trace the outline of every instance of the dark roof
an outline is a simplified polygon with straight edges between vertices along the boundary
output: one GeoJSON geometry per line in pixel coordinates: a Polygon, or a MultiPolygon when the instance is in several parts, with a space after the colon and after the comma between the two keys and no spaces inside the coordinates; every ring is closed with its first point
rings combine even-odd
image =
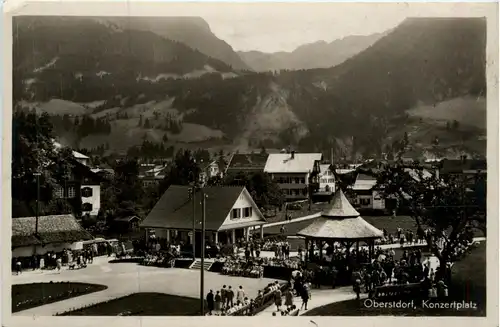
{"type": "Polygon", "coordinates": [[[72,214],[63,215],[41,216],[38,219],[38,238],[35,234],[36,217],[30,217],[12,218],[12,247],[16,247],[56,243],[62,243],[89,240],[93,238],[78,222],[72,214]]]}
{"type": "MultiPolygon", "coordinates": [[[[192,201],[189,197],[189,186],[171,185],[156,204],[149,214],[141,224],[141,227],[152,228],[192,229],[193,225],[193,208],[192,201]]],[[[217,231],[222,225],[237,199],[244,189],[244,186],[213,186],[203,188],[203,192],[207,195],[206,204],[205,226],[206,230],[217,231]]],[[[201,191],[195,193],[196,207],[195,213],[197,225],[197,229],[201,229],[201,191]]]]}
{"type": "Polygon", "coordinates": [[[269,154],[252,153],[254,154],[235,154],[232,156],[228,165],[228,170],[261,170],[263,171],[267,161],[269,154]]]}
{"type": "Polygon", "coordinates": [[[448,159],[444,159],[441,163],[441,173],[457,173],[462,172],[465,170],[487,170],[487,160],[474,160],[470,159],[464,160],[455,159],[457,160],[448,159]]]}

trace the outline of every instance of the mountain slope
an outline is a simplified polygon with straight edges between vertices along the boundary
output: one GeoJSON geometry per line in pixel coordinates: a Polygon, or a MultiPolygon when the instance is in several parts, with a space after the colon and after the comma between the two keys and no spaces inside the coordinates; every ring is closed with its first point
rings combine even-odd
{"type": "Polygon", "coordinates": [[[293,70],[320,68],[327,68],[335,66],[366,49],[382,37],[382,33],[365,36],[349,36],[329,43],[322,41],[303,45],[291,52],[287,52],[265,53],[257,51],[237,52],[245,62],[256,71],[270,71],[286,69],[293,70]]]}
{"type": "Polygon", "coordinates": [[[99,23],[91,19],[68,17],[34,17],[22,16],[14,18],[13,24],[14,38],[13,54],[15,59],[14,66],[14,89],[19,93],[19,88],[28,87],[38,100],[59,97],[69,100],[81,101],[106,99],[110,92],[109,88],[119,88],[120,84],[129,85],[136,79],[150,78],[156,81],[162,73],[166,78],[180,76],[198,71],[215,72],[232,72],[227,64],[209,57],[181,43],[169,40],[147,31],[126,30],[99,23]]]}
{"type": "MultiPolygon", "coordinates": [[[[174,119],[187,126],[184,134],[168,132],[169,142],[200,142],[215,139],[217,143],[247,149],[265,144],[271,147],[296,146],[298,150],[328,150],[334,146],[338,156],[379,156],[393,146],[406,132],[414,144],[416,153],[430,152],[436,137],[440,138],[440,148],[451,153],[467,152],[485,154],[485,130],[480,122],[486,119],[484,97],[486,93],[485,64],[486,20],[479,18],[442,19],[438,18],[420,19],[407,20],[365,50],[333,68],[269,73],[247,73],[231,78],[215,73],[202,75],[198,78],[151,81],[125,75],[119,79],[110,75],[103,81],[104,89],[101,93],[82,92],[88,96],[83,102],[105,100],[90,111],[124,130],[135,131],[128,139],[117,139],[122,145],[146,137],[156,141],[161,140],[166,121],[174,119]],[[139,124],[140,116],[148,114],[151,118],[147,128],[139,124]],[[187,133],[195,133],[198,126],[206,136],[203,140],[187,133]],[[473,125],[462,122],[473,114],[478,115],[473,125]],[[447,128],[447,122],[460,121],[459,128],[447,128]],[[459,104],[464,108],[456,110],[446,109],[459,104]],[[431,114],[435,108],[441,114],[431,114]],[[475,111],[465,115],[464,110],[475,111]],[[168,105],[161,104],[168,99],[168,105]]],[[[49,84],[51,94],[56,95],[63,88],[60,99],[74,101],[72,91],[80,94],[80,90],[68,85],[73,69],[68,65],[62,75],[55,75],[57,83],[49,84]]],[[[89,137],[85,141],[86,146],[104,144],[106,137],[89,137]]],[[[92,57],[86,53],[80,57],[92,63],[92,57]]],[[[45,57],[48,61],[52,54],[45,57]]]]}
{"type": "Polygon", "coordinates": [[[231,66],[235,69],[243,69],[247,70],[251,68],[245,63],[242,60],[229,44],[214,35],[206,21],[199,17],[135,17],[131,18],[127,17],[103,17],[97,19],[100,21],[111,23],[121,28],[144,31],[149,31],[168,39],[180,42],[209,56],[219,60],[231,66]]]}

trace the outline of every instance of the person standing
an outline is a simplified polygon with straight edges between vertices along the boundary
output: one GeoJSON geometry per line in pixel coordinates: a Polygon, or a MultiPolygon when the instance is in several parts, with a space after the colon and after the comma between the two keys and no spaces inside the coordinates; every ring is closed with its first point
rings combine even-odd
{"type": "Polygon", "coordinates": [[[234,295],[235,297],[234,291],[233,291],[231,286],[229,286],[226,294],[227,302],[227,308],[233,307],[234,303],[234,295]]]}
{"type": "Polygon", "coordinates": [[[16,261],[16,269],[17,275],[21,274],[22,272],[22,264],[20,260],[18,258],[16,261]]]}
{"type": "Polygon", "coordinates": [[[301,295],[300,293],[302,300],[301,310],[305,308],[305,310],[307,310],[307,306],[309,298],[309,292],[305,283],[303,287],[302,286],[301,295]]]}
{"type": "Polygon", "coordinates": [[[214,295],[212,290],[210,290],[206,297],[207,303],[209,314],[210,315],[212,315],[212,311],[214,310],[214,295]]]}
{"type": "Polygon", "coordinates": [[[290,287],[286,290],[285,295],[285,304],[289,310],[292,305],[293,305],[293,295],[291,289],[291,287],[290,287]]]}
{"type": "Polygon", "coordinates": [[[214,296],[215,306],[215,311],[217,312],[221,312],[221,305],[222,299],[220,293],[220,291],[217,291],[215,297],[214,296]]]}
{"type": "Polygon", "coordinates": [[[57,270],[60,271],[62,267],[62,260],[60,257],[56,259],[56,262],[57,270]]]}
{"type": "Polygon", "coordinates": [[[237,301],[242,302],[243,302],[246,296],[245,297],[245,292],[242,286],[240,284],[239,289],[237,292],[237,301]]]}
{"type": "Polygon", "coordinates": [[[282,304],[282,293],[279,287],[275,290],[274,297],[275,304],[277,308],[277,312],[279,312],[282,304]]]}
{"type": "Polygon", "coordinates": [[[45,267],[45,260],[43,256],[40,258],[39,266],[40,270],[43,270],[45,267]]]}
{"type": "Polygon", "coordinates": [[[227,298],[227,294],[226,285],[223,285],[223,287],[220,292],[221,293],[221,297],[222,307],[225,307],[226,305],[227,298]]]}

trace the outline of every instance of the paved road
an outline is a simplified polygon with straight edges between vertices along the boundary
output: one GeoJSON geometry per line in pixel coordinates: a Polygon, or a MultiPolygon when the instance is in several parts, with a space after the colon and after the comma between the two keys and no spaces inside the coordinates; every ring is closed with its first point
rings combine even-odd
{"type": "MultiPolygon", "coordinates": [[[[146,267],[131,263],[124,263],[112,264],[105,262],[108,260],[101,260],[81,270],[71,270],[63,269],[60,273],[54,272],[27,272],[17,276],[12,276],[12,284],[19,284],[55,281],[72,281],[99,284],[109,286],[106,290],[81,296],[15,313],[13,316],[49,316],[70,310],[139,292],[156,292],[195,298],[199,298],[200,272],[196,270],[169,268],[146,267]]],[[[211,289],[216,290],[220,289],[223,284],[236,288],[242,285],[250,297],[255,297],[258,291],[274,280],[263,278],[259,279],[225,276],[217,273],[205,272],[205,294],[211,289]]]]}

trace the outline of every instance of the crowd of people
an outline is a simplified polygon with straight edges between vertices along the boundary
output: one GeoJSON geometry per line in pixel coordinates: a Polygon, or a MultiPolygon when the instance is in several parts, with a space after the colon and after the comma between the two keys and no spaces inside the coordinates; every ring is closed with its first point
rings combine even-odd
{"type": "Polygon", "coordinates": [[[63,266],[67,266],[71,269],[80,268],[85,268],[88,264],[93,262],[94,257],[97,253],[91,247],[86,249],[78,250],[64,249],[59,252],[50,251],[42,255],[32,255],[31,257],[19,258],[13,258],[13,269],[17,275],[21,274],[25,270],[55,270],[60,271],[63,266]]]}
{"type": "Polygon", "coordinates": [[[261,307],[269,296],[269,294],[273,294],[281,288],[277,280],[276,282],[268,285],[264,290],[260,290],[255,298],[250,299],[243,286],[239,286],[236,290],[229,285],[223,285],[221,289],[216,291],[210,290],[206,297],[208,310],[207,315],[221,315],[225,316],[230,315],[244,315],[253,316],[258,308],[261,307]]]}

